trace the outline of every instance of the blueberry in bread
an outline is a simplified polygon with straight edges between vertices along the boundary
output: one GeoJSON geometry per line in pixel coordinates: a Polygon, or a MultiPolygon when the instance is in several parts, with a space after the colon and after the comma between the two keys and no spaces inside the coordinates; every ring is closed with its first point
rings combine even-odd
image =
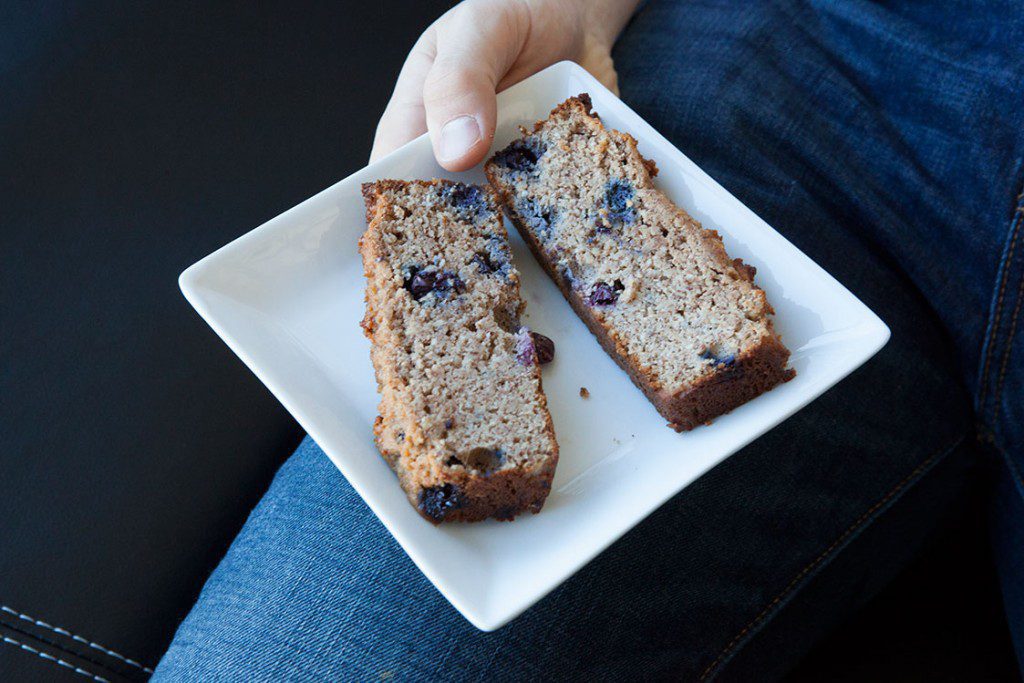
{"type": "Polygon", "coordinates": [[[674,428],[681,432],[701,425],[793,377],[787,366],[789,352],[773,329],[773,311],[763,291],[754,284],[754,268],[728,256],[718,233],[705,229],[654,186],[655,164],[640,155],[635,139],[625,133],[604,128],[585,93],[566,101],[488,161],[484,170],[510,216],[534,254],[599,341],[674,428]]]}
{"type": "Polygon", "coordinates": [[[364,329],[371,342],[371,354],[381,397],[375,431],[377,446],[396,474],[411,503],[430,522],[511,519],[523,510],[539,511],[549,492],[558,457],[552,422],[541,386],[540,362],[553,353],[553,344],[518,323],[525,305],[520,297],[520,276],[513,263],[498,204],[491,189],[439,180],[433,182],[385,180],[363,185],[368,228],[359,242],[367,281],[364,329]]]}

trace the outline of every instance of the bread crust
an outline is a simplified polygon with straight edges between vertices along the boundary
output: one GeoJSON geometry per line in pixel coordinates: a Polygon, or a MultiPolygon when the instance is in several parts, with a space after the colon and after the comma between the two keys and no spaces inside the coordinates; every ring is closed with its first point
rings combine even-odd
{"type": "MultiPolygon", "coordinates": [[[[511,220],[537,260],[559,288],[566,300],[595,336],[603,348],[627,374],[668,422],[668,426],[680,432],[694,429],[733,409],[795,376],[795,370],[786,367],[790,354],[768,322],[771,336],[741,352],[728,367],[719,365],[716,372],[701,377],[684,388],[674,391],[661,385],[656,376],[639,362],[616,337],[614,329],[601,320],[545,252],[534,233],[524,223],[514,208],[515,193],[501,179],[490,160],[485,166],[485,173],[511,220]]],[[[751,283],[766,312],[774,313],[763,291],[753,284],[756,269],[739,259],[730,259],[718,233],[698,226],[702,239],[709,245],[719,261],[736,269],[737,277],[751,283]]],[[[603,127],[592,108],[589,96],[584,93],[557,105],[548,118],[534,123],[533,132],[539,132],[549,119],[561,116],[584,115],[593,122],[586,124],[603,127]]],[[[627,144],[630,156],[641,163],[649,178],[657,174],[656,164],[639,153],[635,138],[619,131],[607,130],[627,144]]],[[[694,221],[682,208],[674,207],[689,223],[694,221]]]]}
{"type": "MultiPolygon", "coordinates": [[[[383,458],[396,473],[409,501],[423,518],[435,525],[443,522],[478,521],[490,518],[507,521],[524,512],[539,512],[549,494],[558,459],[558,448],[553,424],[540,381],[540,367],[534,366],[533,371],[538,382],[538,403],[545,421],[543,434],[550,443],[551,452],[534,467],[514,466],[483,473],[460,467],[407,468],[402,465],[412,456],[413,449],[423,447],[424,437],[413,420],[408,426],[408,434],[400,443],[388,436],[386,420],[408,412],[388,398],[377,367],[378,390],[381,394],[380,413],[374,424],[375,442],[383,458]],[[430,507],[423,504],[424,492],[447,486],[455,487],[454,503],[440,516],[428,514],[430,507]]],[[[438,186],[449,182],[440,180],[426,181],[381,180],[362,185],[368,228],[359,241],[367,285],[365,291],[366,310],[361,326],[373,346],[382,343],[377,334],[377,311],[380,298],[388,296],[387,282],[389,275],[380,229],[386,204],[383,193],[392,190],[400,190],[409,185],[438,186]]],[[[513,274],[512,280],[518,293],[518,277],[513,274]]]]}

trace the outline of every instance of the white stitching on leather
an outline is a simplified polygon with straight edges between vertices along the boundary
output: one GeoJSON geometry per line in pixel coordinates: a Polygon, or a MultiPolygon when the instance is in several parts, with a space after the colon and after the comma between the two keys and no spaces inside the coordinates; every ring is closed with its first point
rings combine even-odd
{"type": "Polygon", "coordinates": [[[36,625],[72,639],[104,653],[139,669],[149,674],[154,674],[153,670],[130,658],[124,656],[99,644],[77,635],[71,633],[65,629],[53,626],[47,623],[15,610],[5,605],[0,604],[0,610],[16,616],[20,619],[27,621],[36,625]]]}
{"type": "Polygon", "coordinates": [[[49,654],[36,649],[7,636],[3,636],[2,641],[20,648],[36,655],[44,659],[70,669],[79,674],[90,678],[99,683],[110,683],[109,680],[92,673],[62,659],[56,658],[49,654]]]}

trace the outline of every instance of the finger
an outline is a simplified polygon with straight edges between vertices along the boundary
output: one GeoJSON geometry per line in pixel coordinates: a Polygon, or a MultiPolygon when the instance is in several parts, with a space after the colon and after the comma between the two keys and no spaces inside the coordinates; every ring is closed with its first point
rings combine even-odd
{"type": "Polygon", "coordinates": [[[433,63],[436,51],[436,30],[432,25],[418,40],[408,55],[397,80],[393,94],[378,124],[370,157],[370,163],[382,157],[425,132],[427,128],[422,97],[424,81],[433,63]]]}
{"type": "Polygon", "coordinates": [[[472,167],[484,158],[493,140],[496,123],[496,88],[500,79],[514,62],[524,42],[528,27],[524,27],[518,4],[477,2],[460,6],[465,10],[453,13],[448,20],[438,26],[436,57],[424,82],[423,97],[426,122],[438,164],[451,171],[460,171],[472,167]]]}

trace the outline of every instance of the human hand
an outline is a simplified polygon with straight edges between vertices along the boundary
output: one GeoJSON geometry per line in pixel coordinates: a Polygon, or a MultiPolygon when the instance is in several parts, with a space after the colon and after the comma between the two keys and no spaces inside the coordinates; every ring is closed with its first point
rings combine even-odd
{"type": "Polygon", "coordinates": [[[401,71],[391,99],[379,123],[370,159],[375,160],[429,130],[435,156],[443,168],[459,172],[480,163],[490,148],[496,124],[496,93],[556,62],[567,59],[577,62],[613,91],[617,92],[616,76],[611,57],[611,47],[639,0],[466,0],[448,11],[426,30],[413,47],[401,71]]]}

